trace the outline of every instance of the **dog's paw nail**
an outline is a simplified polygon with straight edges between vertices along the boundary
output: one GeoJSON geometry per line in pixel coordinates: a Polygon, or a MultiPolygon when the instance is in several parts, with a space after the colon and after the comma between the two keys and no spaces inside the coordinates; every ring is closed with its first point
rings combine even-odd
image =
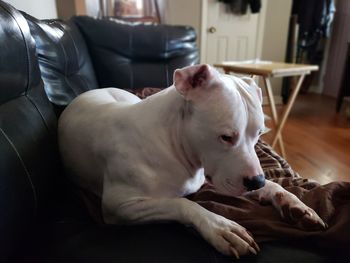
{"type": "Polygon", "coordinates": [[[240,259],[239,254],[235,248],[231,247],[230,246],[231,253],[238,259],[240,259]]]}
{"type": "Polygon", "coordinates": [[[247,232],[249,236],[253,238],[253,236],[251,232],[247,230],[245,231],[247,232]]]}
{"type": "Polygon", "coordinates": [[[250,244],[252,248],[253,247],[255,250],[255,251],[260,252],[260,249],[257,243],[253,240],[250,244]]]}
{"type": "Polygon", "coordinates": [[[256,255],[257,255],[257,251],[252,247],[250,247],[248,248],[250,252],[256,255]]]}
{"type": "Polygon", "coordinates": [[[254,241],[254,246],[259,253],[261,250],[257,243],[254,241]]]}

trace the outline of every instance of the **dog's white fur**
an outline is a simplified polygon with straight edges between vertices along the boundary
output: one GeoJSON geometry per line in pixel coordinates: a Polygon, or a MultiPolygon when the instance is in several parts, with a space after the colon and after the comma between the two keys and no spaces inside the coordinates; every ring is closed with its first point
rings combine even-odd
{"type": "MultiPolygon", "coordinates": [[[[59,145],[64,162],[72,177],[79,186],[101,197],[104,221],[111,224],[126,223],[134,224],[154,221],[173,220],[194,226],[208,242],[224,254],[237,256],[251,252],[256,253],[258,248],[253,239],[244,228],[234,222],[207,210],[182,197],[197,191],[205,181],[205,175],[209,176],[218,191],[231,195],[238,195],[246,192],[243,182],[243,178],[252,178],[262,172],[254,147],[264,126],[263,114],[261,104],[261,91],[250,78],[240,79],[232,76],[222,75],[208,65],[197,65],[174,71],[174,85],[142,101],[132,94],[122,90],[112,88],[89,91],[77,97],[63,113],[59,121],[59,145]],[[231,141],[223,140],[223,135],[230,137],[231,141]]],[[[250,194],[258,198],[271,201],[283,214],[281,207],[286,204],[304,211],[306,215],[317,223],[323,223],[316,213],[278,185],[267,181],[265,187],[250,194]]]]}

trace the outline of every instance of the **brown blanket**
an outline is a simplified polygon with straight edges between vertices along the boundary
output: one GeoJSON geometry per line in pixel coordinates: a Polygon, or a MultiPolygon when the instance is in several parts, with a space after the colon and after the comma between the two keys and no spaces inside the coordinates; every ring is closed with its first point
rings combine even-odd
{"type": "Polygon", "coordinates": [[[301,242],[312,242],[313,246],[328,248],[346,248],[350,249],[350,183],[342,182],[335,182],[322,186],[315,182],[303,179],[289,167],[286,161],[279,156],[266,144],[260,141],[256,147],[259,158],[267,178],[280,184],[287,190],[293,193],[306,204],[315,210],[319,215],[330,227],[326,230],[307,230],[298,228],[282,220],[277,210],[271,205],[262,205],[255,201],[246,197],[237,197],[227,196],[217,193],[211,185],[206,184],[196,193],[188,197],[202,206],[211,211],[233,220],[245,227],[252,232],[257,242],[272,240],[297,240],[301,242]]]}

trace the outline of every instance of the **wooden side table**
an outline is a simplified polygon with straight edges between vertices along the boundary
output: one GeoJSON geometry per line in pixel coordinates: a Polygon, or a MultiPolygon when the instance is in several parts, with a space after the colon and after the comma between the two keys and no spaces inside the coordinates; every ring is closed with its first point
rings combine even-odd
{"type": "Polygon", "coordinates": [[[229,62],[216,63],[213,67],[222,68],[226,74],[235,73],[260,76],[262,77],[266,91],[272,115],[272,120],[275,127],[275,131],[271,145],[274,149],[278,141],[282,156],[286,158],[285,150],[281,133],[300,88],[306,75],[311,73],[311,71],[318,71],[318,65],[310,65],[298,64],[284,63],[265,61],[253,61],[229,62]],[[298,80],[288,100],[280,119],[277,113],[270,78],[277,77],[290,77],[293,76],[299,76],[298,80]]]}

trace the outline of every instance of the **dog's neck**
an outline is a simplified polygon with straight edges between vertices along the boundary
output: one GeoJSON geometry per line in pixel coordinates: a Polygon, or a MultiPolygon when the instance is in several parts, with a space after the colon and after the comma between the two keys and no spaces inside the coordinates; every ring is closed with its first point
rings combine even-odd
{"type": "Polygon", "coordinates": [[[165,134],[166,138],[158,138],[169,140],[170,146],[176,154],[177,157],[190,173],[194,175],[201,167],[200,156],[191,145],[191,143],[186,135],[186,123],[191,116],[191,109],[185,100],[176,90],[174,86],[170,86],[170,87],[160,92],[149,97],[140,103],[140,107],[143,104],[148,104],[147,108],[150,113],[147,123],[153,125],[163,135],[165,134]]]}

